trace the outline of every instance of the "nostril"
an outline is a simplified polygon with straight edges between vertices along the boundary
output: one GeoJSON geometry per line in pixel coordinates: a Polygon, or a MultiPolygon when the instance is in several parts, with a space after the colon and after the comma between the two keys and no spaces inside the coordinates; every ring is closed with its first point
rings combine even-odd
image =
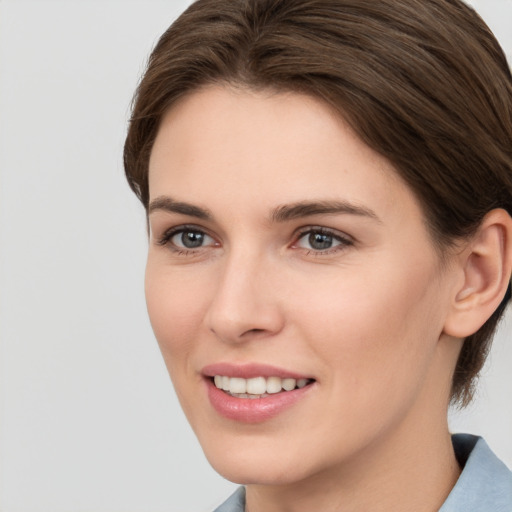
{"type": "Polygon", "coordinates": [[[247,341],[253,339],[257,339],[268,335],[271,333],[268,330],[259,328],[252,328],[254,329],[249,329],[244,332],[239,336],[239,340],[241,341],[243,340],[247,341]]]}
{"type": "Polygon", "coordinates": [[[238,311],[230,311],[228,307],[223,307],[222,301],[218,299],[217,303],[212,305],[205,318],[206,327],[219,339],[227,343],[237,343],[260,339],[278,334],[282,329],[284,324],[284,319],[280,311],[275,307],[269,304],[267,309],[263,310],[256,305],[246,304],[242,306],[238,306],[238,311]]]}

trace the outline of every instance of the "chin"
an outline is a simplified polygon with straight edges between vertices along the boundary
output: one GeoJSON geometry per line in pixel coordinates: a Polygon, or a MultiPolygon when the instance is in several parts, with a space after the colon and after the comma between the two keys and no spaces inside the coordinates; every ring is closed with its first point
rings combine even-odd
{"type": "Polygon", "coordinates": [[[282,461],[275,460],[276,454],[280,452],[275,449],[270,452],[261,448],[257,442],[252,443],[250,438],[239,440],[234,437],[226,442],[219,442],[214,439],[204,442],[201,438],[200,440],[204,453],[210,464],[221,476],[232,482],[240,484],[257,484],[274,483],[282,474],[286,474],[286,469],[280,467],[282,462],[286,464],[286,459],[282,461]]]}
{"type": "Polygon", "coordinates": [[[270,432],[265,435],[244,435],[240,436],[233,434],[229,436],[220,434],[215,435],[211,432],[205,436],[199,436],[199,441],[210,464],[221,476],[234,483],[246,485],[250,484],[269,485],[289,485],[300,481],[315,473],[315,453],[321,451],[316,449],[312,452],[306,448],[301,440],[288,437],[286,440],[270,432]],[[302,450],[297,448],[302,446],[302,450]]]}
{"type": "Polygon", "coordinates": [[[288,485],[300,481],[307,476],[300,471],[297,471],[298,467],[292,468],[289,462],[283,460],[283,464],[275,464],[274,461],[263,460],[253,461],[234,455],[224,456],[221,460],[210,458],[208,459],[213,468],[223,477],[232,482],[243,485],[288,485]]]}

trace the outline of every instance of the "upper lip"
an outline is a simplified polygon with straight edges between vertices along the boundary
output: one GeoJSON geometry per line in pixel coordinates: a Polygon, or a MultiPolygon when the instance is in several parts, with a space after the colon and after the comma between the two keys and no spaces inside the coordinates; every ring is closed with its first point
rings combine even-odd
{"type": "Polygon", "coordinates": [[[213,377],[216,375],[243,378],[247,379],[257,377],[273,377],[301,379],[311,379],[312,377],[272,365],[256,363],[238,363],[220,362],[205,366],[200,372],[207,377],[213,377]]]}

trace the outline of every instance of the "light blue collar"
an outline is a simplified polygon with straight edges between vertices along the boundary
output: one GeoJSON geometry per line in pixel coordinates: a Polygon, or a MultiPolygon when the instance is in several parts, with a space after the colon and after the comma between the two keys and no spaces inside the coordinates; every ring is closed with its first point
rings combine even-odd
{"type": "Polygon", "coordinates": [[[439,512],[512,512],[512,473],[497,457],[482,438],[466,434],[458,434],[451,436],[455,452],[460,464],[464,466],[458,481],[439,512]]]}

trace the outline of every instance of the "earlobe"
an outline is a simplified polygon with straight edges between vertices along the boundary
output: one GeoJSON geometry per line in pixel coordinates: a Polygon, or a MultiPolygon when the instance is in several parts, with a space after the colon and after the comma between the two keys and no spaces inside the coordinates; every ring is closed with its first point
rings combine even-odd
{"type": "Polygon", "coordinates": [[[454,292],[444,329],[445,333],[458,338],[464,338],[473,334],[481,327],[498,307],[506,293],[510,280],[512,269],[512,219],[504,209],[494,209],[485,216],[476,233],[469,241],[459,256],[459,263],[463,278],[459,282],[454,292]]]}

